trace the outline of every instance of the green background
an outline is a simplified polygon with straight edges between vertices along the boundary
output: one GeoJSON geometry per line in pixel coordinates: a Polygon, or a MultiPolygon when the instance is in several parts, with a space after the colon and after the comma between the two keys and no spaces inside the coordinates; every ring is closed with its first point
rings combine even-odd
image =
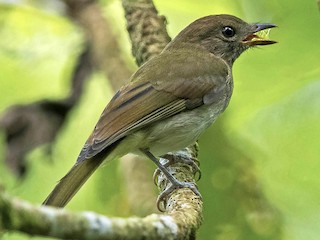
{"type": "MultiPolygon", "coordinates": [[[[194,0],[176,1],[156,0],[155,4],[161,14],[167,17],[169,34],[173,37],[190,22],[205,15],[227,13],[235,15],[249,22],[270,22],[279,26],[270,32],[270,38],[279,42],[275,45],[252,49],[243,54],[235,63],[233,70],[235,84],[234,95],[226,112],[200,139],[200,159],[203,178],[198,183],[204,199],[204,222],[199,232],[199,239],[235,240],[246,239],[318,240],[320,235],[320,101],[320,13],[316,1],[263,0],[217,1],[194,0]],[[263,192],[264,201],[251,204],[250,196],[237,193],[238,188],[242,189],[246,182],[249,190],[256,187],[263,192]],[[272,208],[263,210],[265,206],[272,208]],[[278,227],[280,232],[274,233],[278,227]]],[[[0,4],[0,113],[10,105],[19,103],[24,104],[45,98],[58,99],[67,95],[70,84],[70,78],[78,55],[83,47],[82,32],[58,12],[59,3],[51,5],[50,1],[22,1],[21,5],[0,4]]],[[[0,181],[12,195],[40,204],[56,182],[71,166],[104,107],[112,96],[112,92],[103,75],[97,72],[88,83],[80,102],[71,112],[53,147],[52,156],[47,155],[47,146],[42,146],[28,155],[29,171],[23,180],[16,179],[4,166],[4,135],[0,131],[0,181]]],[[[73,210],[90,210],[113,216],[127,216],[125,194],[118,163],[114,161],[96,173],[67,207],[73,210]]],[[[112,17],[116,31],[126,52],[130,55],[130,44],[125,31],[125,23],[120,1],[103,1],[106,16],[112,17]]],[[[31,239],[20,234],[4,233],[1,239],[31,239]]]]}

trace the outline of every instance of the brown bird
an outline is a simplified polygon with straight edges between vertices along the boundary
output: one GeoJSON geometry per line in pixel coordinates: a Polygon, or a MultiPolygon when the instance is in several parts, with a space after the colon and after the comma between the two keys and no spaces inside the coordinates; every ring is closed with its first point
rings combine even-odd
{"type": "Polygon", "coordinates": [[[195,142],[203,131],[207,129],[227,107],[232,94],[233,87],[232,66],[237,57],[248,48],[258,45],[272,44],[276,42],[258,36],[258,31],[275,27],[271,24],[249,24],[234,16],[228,15],[211,15],[196,20],[179,33],[165,48],[161,53],[144,64],[133,74],[128,83],[121,88],[114,96],[104,110],[93,131],[81,151],[76,162],[69,172],[62,178],[44,202],[45,205],[64,207],[79,189],[91,175],[102,163],[124,155],[130,152],[145,155],[153,161],[172,183],[171,191],[177,187],[190,187],[195,193],[199,194],[192,184],[179,182],[158,161],[157,157],[172,151],[179,150],[195,142]]]}

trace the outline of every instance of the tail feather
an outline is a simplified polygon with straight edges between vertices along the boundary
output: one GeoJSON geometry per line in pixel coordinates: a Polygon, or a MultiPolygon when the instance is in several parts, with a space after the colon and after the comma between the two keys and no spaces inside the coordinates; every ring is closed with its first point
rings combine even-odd
{"type": "Polygon", "coordinates": [[[58,183],[50,194],[43,203],[43,205],[48,205],[58,207],[64,207],[78,191],[81,187],[93,173],[101,164],[103,162],[103,158],[96,156],[95,157],[76,163],[71,169],[58,183]]]}

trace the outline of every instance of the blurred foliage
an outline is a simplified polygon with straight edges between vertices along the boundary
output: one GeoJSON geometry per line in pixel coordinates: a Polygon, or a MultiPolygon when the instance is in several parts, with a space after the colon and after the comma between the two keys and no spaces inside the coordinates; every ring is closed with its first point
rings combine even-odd
{"type": "Polygon", "coordinates": [[[60,17],[48,14],[34,8],[9,5],[0,5],[0,32],[1,36],[0,45],[0,57],[1,75],[0,88],[5,90],[6,94],[1,96],[0,106],[0,110],[3,111],[5,107],[14,103],[26,102],[44,98],[58,98],[67,93],[69,85],[69,81],[64,80],[69,78],[75,61],[75,58],[80,49],[73,46],[80,46],[81,39],[80,34],[70,22],[65,18],[60,17]]]}
{"type": "MultiPolygon", "coordinates": [[[[253,49],[242,55],[234,66],[235,91],[229,108],[210,130],[206,132],[200,140],[200,155],[203,177],[199,183],[204,199],[204,223],[199,232],[199,239],[235,240],[240,239],[270,239],[272,228],[268,226],[279,223],[266,220],[262,226],[256,224],[254,211],[245,211],[251,199],[235,198],[234,188],[241,179],[237,179],[239,170],[247,170],[256,177],[252,184],[258,184],[266,196],[266,201],[278,211],[283,221],[281,240],[316,240],[320,234],[320,180],[318,173],[320,166],[320,107],[320,47],[320,16],[316,1],[275,1],[249,0],[231,1],[204,0],[166,1],[156,0],[155,3],[161,14],[167,16],[169,33],[173,36],[194,19],[210,14],[227,13],[236,15],[250,22],[272,22],[280,27],[271,31],[270,38],[279,41],[279,44],[253,49]],[[240,219],[246,219],[241,229],[240,219]]],[[[57,14],[25,5],[4,5],[0,6],[0,90],[0,111],[13,104],[26,103],[44,98],[58,98],[66,95],[70,82],[70,75],[82,45],[81,32],[66,18],[57,14]]],[[[2,160],[0,164],[0,180],[11,193],[35,203],[41,203],[58,179],[71,167],[79,151],[105,105],[112,94],[103,76],[96,74],[89,83],[80,104],[69,116],[69,120],[60,134],[51,157],[47,155],[44,147],[35,151],[28,157],[30,170],[24,180],[18,181],[6,170],[2,160]]],[[[127,215],[125,196],[116,160],[96,173],[67,207],[78,211],[90,209],[104,214],[122,216],[127,215]]],[[[106,11],[106,14],[113,14],[113,19],[119,18],[121,23],[116,26],[118,31],[125,31],[120,1],[105,1],[112,6],[112,11],[106,11]]],[[[6,234],[2,235],[2,239],[28,239],[18,234],[6,234]]],[[[0,159],[4,157],[4,145],[0,144],[0,159]]],[[[40,5],[45,9],[46,4],[40,5]]]]}

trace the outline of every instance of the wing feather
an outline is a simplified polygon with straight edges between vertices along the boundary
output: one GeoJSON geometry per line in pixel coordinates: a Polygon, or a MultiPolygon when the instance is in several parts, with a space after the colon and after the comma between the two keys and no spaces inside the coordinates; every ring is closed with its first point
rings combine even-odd
{"type": "Polygon", "coordinates": [[[132,77],[130,83],[121,88],[114,96],[103,112],[93,132],[87,141],[78,158],[78,162],[92,157],[103,150],[103,149],[133,132],[155,122],[172,116],[184,111],[189,110],[202,105],[204,96],[215,88],[220,87],[224,84],[229,73],[229,69],[223,61],[206,52],[206,54],[198,54],[194,51],[186,52],[170,52],[170,54],[163,52],[160,57],[156,57],[142,66],[132,77]],[[173,62],[172,59],[176,57],[177,61],[173,62]]]}

